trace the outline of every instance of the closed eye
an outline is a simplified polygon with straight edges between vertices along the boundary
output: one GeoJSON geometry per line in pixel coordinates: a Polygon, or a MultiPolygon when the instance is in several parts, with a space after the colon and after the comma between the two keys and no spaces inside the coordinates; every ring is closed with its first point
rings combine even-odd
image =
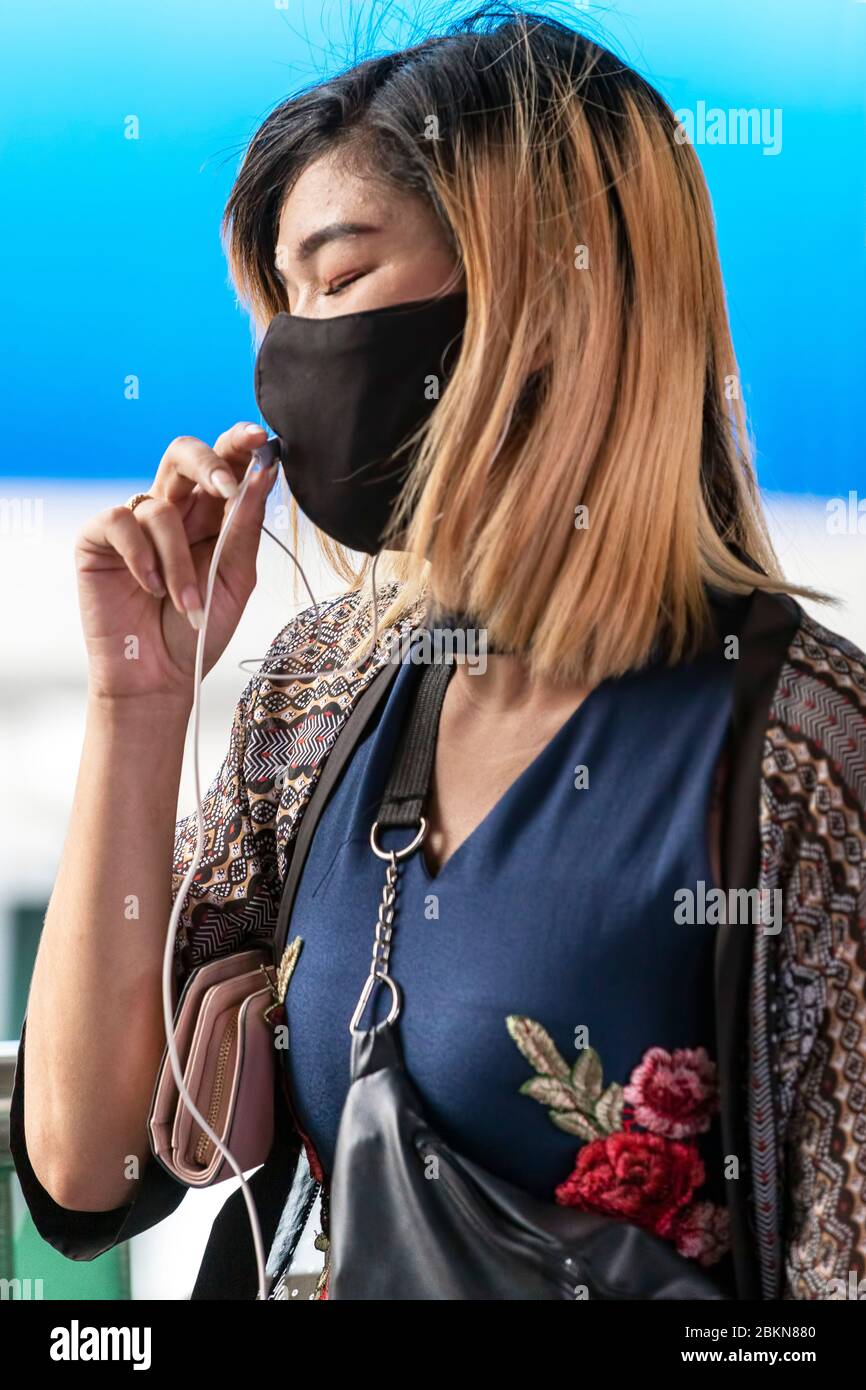
{"type": "Polygon", "coordinates": [[[353,275],[347,279],[331,286],[322,292],[323,297],[332,297],[341,293],[369,272],[362,271],[353,275]]]}

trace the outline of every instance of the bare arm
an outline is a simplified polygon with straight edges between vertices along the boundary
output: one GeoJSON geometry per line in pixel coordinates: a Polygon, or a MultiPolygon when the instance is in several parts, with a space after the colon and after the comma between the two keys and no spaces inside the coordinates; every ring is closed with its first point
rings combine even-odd
{"type": "Polygon", "coordinates": [[[170,871],[179,779],[188,708],[182,700],[142,703],[93,698],[90,705],[71,822],[46,919],[31,989],[25,1067],[26,1125],[31,1162],[41,1182],[60,1205],[80,1210],[107,1210],[131,1201],[137,1171],[129,1156],[143,1160],[147,1151],[146,1120],[154,1080],[164,1044],[160,998],[161,962],[170,909],[170,871]]]}
{"type": "MultiPolygon", "coordinates": [[[[87,723],[72,818],[46,920],[30,994],[25,1055],[25,1126],[29,1159],[40,1183],[60,1206],[81,1211],[107,1211],[132,1201],[139,1164],[148,1153],[146,1119],[162,1050],[161,963],[171,906],[171,870],[182,751],[191,703],[196,627],[213,547],[230,493],[266,432],[239,424],[222,436],[212,450],[199,440],[177,439],[164,457],[148,500],[134,510],[115,508],[88,523],[76,550],[81,614],[89,658],[90,688],[87,723]]],[[[255,583],[255,559],[265,504],[276,470],[257,474],[238,510],[221,562],[208,631],[206,668],[214,663],[231,637],[255,583]]]]}

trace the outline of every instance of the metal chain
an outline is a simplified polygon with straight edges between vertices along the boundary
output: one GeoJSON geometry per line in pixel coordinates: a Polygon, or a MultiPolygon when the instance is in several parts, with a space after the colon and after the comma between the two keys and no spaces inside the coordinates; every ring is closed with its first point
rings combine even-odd
{"type": "Polygon", "coordinates": [[[373,991],[377,985],[385,985],[390,989],[392,1004],[386,1022],[394,1023],[401,1009],[401,996],[399,987],[388,971],[395,912],[398,877],[398,861],[416,852],[426,836],[427,820],[422,816],[412,841],[399,850],[384,850],[377,841],[378,823],[374,822],[371,829],[370,840],[372,851],[387,864],[384,884],[375,927],[371,968],[349,1026],[352,1035],[359,1030],[361,1019],[373,991]]]}
{"type": "Polygon", "coordinates": [[[370,975],[377,978],[387,978],[395,911],[398,874],[396,855],[392,852],[386,869],[385,880],[376,922],[370,975]]]}
{"type": "Polygon", "coordinates": [[[388,1018],[388,1022],[394,1022],[399,1014],[401,999],[399,988],[388,970],[395,912],[398,873],[396,852],[389,852],[383,890],[376,921],[370,971],[349,1026],[352,1034],[358,1029],[366,1006],[377,985],[385,985],[390,989],[392,1003],[388,1018]]]}

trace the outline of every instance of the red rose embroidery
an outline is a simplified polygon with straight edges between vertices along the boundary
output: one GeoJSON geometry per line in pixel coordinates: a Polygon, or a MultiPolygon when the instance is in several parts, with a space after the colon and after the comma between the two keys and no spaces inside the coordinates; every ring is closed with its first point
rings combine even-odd
{"type": "Polygon", "coordinates": [[[633,1108],[636,1122],[652,1133],[675,1139],[689,1138],[708,1130],[718,1103],[717,1070],[704,1048],[675,1050],[672,1054],[659,1046],[649,1049],[633,1073],[623,1097],[633,1108]]]}
{"type": "Polygon", "coordinates": [[[695,1203],[679,1213],[672,1232],[678,1252],[685,1257],[695,1259],[704,1267],[717,1263],[730,1249],[730,1219],[728,1210],[708,1201],[695,1203]]]}
{"type": "Polygon", "coordinates": [[[704,1182],[704,1166],[696,1148],[649,1134],[621,1132],[592,1142],[579,1151],[575,1168],[569,1178],[556,1189],[556,1201],[561,1204],[628,1220],[662,1237],[669,1236],[678,1212],[689,1203],[696,1188],[704,1182]]]}

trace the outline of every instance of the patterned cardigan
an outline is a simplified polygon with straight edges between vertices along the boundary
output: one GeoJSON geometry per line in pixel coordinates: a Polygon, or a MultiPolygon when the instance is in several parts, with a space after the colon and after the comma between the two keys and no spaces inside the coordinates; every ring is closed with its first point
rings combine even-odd
{"type": "MultiPolygon", "coordinates": [[[[759,782],[760,889],[782,893],[783,925],[778,936],[755,931],[749,948],[748,1037],[742,1038],[749,1162],[749,1226],[763,1298],[827,1299],[841,1296],[834,1281],[866,1278],[866,656],[790,605],[796,616],[774,687],[764,731],[759,782]]],[[[205,855],[183,908],[177,942],[177,983],[204,961],[272,938],[292,844],[315,781],[345,719],[386,658],[384,654],[359,671],[336,675],[360,633],[357,594],[347,594],[321,606],[318,627],[314,610],[305,610],[283,630],[269,651],[268,660],[313,673],[302,681],[251,680],[236,708],[227,758],[205,797],[205,855]]],[[[87,1259],[157,1221],[177,1205],[184,1192],[151,1163],[134,1203],[113,1213],[69,1213],[53,1204],[31,1170],[23,1130],[23,1066],[19,1065],[12,1110],[12,1150],[25,1194],[40,1233],[71,1257],[87,1259]]],[[[196,837],[195,816],[178,825],[173,873],[175,893],[191,859],[196,837]]],[[[400,624],[407,632],[421,620],[418,610],[400,624]]]]}

